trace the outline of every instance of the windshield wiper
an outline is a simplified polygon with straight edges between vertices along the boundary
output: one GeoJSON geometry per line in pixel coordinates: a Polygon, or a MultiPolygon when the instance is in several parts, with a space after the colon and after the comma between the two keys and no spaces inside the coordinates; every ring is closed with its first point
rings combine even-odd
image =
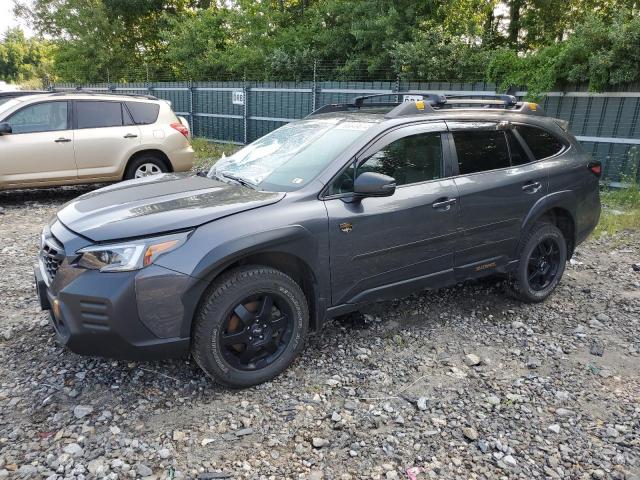
{"type": "Polygon", "coordinates": [[[216,177],[222,180],[227,179],[234,181],[243,186],[251,188],[258,191],[258,185],[242,177],[232,174],[224,172],[224,173],[216,174],[216,177]]]}

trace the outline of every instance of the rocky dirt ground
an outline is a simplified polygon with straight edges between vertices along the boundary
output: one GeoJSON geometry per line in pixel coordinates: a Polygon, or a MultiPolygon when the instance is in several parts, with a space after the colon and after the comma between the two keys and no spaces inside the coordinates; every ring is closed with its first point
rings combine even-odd
{"type": "Polygon", "coordinates": [[[286,373],[270,383],[243,391],[229,391],[213,385],[190,360],[142,363],[79,357],[57,346],[45,313],[39,312],[32,286],[31,268],[41,227],[60,205],[85,190],[81,189],[0,193],[0,477],[53,479],[138,478],[357,479],[361,478],[456,479],[551,478],[574,479],[640,479],[640,274],[631,267],[640,261],[640,233],[629,233],[606,239],[591,240],[580,247],[557,292],[545,304],[525,305],[506,298],[498,280],[486,280],[372,306],[365,314],[334,322],[310,340],[303,355],[286,373]]]}

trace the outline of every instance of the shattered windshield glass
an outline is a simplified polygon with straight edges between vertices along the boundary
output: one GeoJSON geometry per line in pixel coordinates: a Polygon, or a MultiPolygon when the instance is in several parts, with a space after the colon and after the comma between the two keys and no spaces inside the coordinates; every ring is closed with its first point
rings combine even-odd
{"type": "Polygon", "coordinates": [[[284,126],[255,141],[229,157],[222,158],[210,169],[208,177],[225,181],[229,180],[262,190],[273,191],[292,191],[301,188],[312,180],[338,155],[374,124],[370,121],[348,121],[342,118],[301,120],[284,126]]]}

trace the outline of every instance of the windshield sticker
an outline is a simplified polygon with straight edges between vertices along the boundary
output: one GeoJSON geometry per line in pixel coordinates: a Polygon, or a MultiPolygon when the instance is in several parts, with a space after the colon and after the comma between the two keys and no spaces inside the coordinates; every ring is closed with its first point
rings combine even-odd
{"type": "Polygon", "coordinates": [[[372,125],[371,123],[361,122],[343,122],[336,126],[336,130],[342,130],[363,131],[368,130],[372,125]]]}
{"type": "Polygon", "coordinates": [[[296,184],[300,184],[304,182],[304,179],[298,177],[291,180],[291,183],[296,184]]]}

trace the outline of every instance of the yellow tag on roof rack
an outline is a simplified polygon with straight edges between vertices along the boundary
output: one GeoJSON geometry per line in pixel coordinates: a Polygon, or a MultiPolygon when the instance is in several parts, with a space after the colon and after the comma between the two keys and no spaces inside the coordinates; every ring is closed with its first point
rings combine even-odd
{"type": "Polygon", "coordinates": [[[538,106],[538,104],[536,103],[528,102],[528,107],[529,107],[531,111],[535,112],[537,110],[538,106]]]}
{"type": "Polygon", "coordinates": [[[424,100],[419,100],[415,102],[416,108],[419,110],[424,110],[425,108],[425,104],[424,100]]]}

